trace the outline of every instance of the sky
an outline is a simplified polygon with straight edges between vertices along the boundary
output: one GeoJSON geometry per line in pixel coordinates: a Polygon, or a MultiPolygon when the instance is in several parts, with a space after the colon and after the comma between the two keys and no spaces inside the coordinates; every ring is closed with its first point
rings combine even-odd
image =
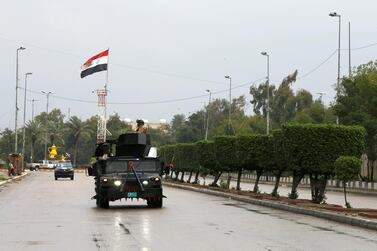
{"type": "MultiPolygon", "coordinates": [[[[377,49],[376,14],[377,2],[373,0],[352,1],[348,0],[267,0],[263,1],[241,0],[89,0],[2,0],[0,10],[0,91],[0,131],[6,127],[14,128],[15,111],[16,61],[16,49],[21,46],[27,49],[19,52],[19,84],[24,88],[25,72],[33,72],[28,78],[27,100],[35,99],[35,113],[46,111],[46,97],[41,91],[51,91],[49,109],[58,108],[65,114],[85,119],[97,114],[96,96],[94,90],[102,88],[106,80],[106,71],[80,79],[80,66],[90,57],[108,48],[110,52],[108,75],[109,79],[108,114],[118,113],[122,119],[129,118],[133,120],[141,118],[154,122],[164,119],[170,121],[175,114],[184,114],[188,116],[208,103],[207,89],[214,93],[213,98],[229,98],[229,80],[223,77],[229,74],[232,78],[232,97],[243,95],[250,101],[249,88],[251,84],[260,84],[266,76],[266,58],[259,53],[266,50],[270,56],[270,83],[279,85],[283,78],[297,69],[299,79],[293,85],[294,90],[305,89],[310,91],[316,99],[323,92],[326,105],[333,101],[337,72],[338,18],[330,17],[329,13],[335,11],[341,15],[341,75],[348,75],[348,22],[351,22],[352,67],[377,59],[377,49]]],[[[19,88],[19,125],[22,125],[24,90],[19,88]]],[[[27,120],[31,119],[31,101],[26,106],[27,120]]],[[[249,103],[245,108],[248,114],[252,114],[252,107],[249,103]]]]}

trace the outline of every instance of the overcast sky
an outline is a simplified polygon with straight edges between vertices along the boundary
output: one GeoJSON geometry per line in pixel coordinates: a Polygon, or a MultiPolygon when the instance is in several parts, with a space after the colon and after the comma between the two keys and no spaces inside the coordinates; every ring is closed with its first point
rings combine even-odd
{"type": "MultiPolygon", "coordinates": [[[[70,98],[96,102],[96,95],[91,91],[103,87],[106,77],[105,72],[97,73],[80,80],[80,66],[90,57],[110,47],[109,82],[109,102],[124,103],[163,101],[205,95],[208,88],[213,92],[229,89],[229,83],[223,75],[232,75],[232,86],[245,85],[232,91],[233,96],[245,95],[250,101],[249,84],[266,76],[266,58],[259,53],[266,50],[270,55],[270,73],[272,83],[277,84],[287,75],[298,69],[299,77],[312,70],[332,54],[338,47],[338,19],[327,16],[330,12],[335,11],[342,15],[342,49],[348,48],[348,22],[351,22],[352,47],[355,48],[377,43],[377,2],[373,0],[312,0],[268,0],[262,1],[240,0],[82,0],[2,0],[0,10],[0,85],[1,89],[0,104],[0,129],[7,127],[14,128],[16,49],[21,45],[28,49],[19,53],[20,85],[24,85],[25,72],[32,72],[28,82],[28,89],[38,92],[28,92],[28,99],[37,99],[36,112],[45,111],[46,97],[37,93],[42,90],[55,93],[50,100],[50,108],[59,108],[66,114],[70,108],[71,114],[85,119],[97,113],[96,104],[65,100],[60,98],[70,98]]],[[[118,113],[122,118],[144,118],[154,122],[163,119],[171,120],[174,114],[181,113],[188,115],[203,106],[208,100],[208,95],[194,99],[170,103],[134,105],[126,104],[109,104],[108,114],[118,113]]],[[[322,67],[293,84],[294,89],[307,89],[316,97],[318,92],[325,92],[324,100],[327,104],[332,101],[337,74],[337,55],[335,54],[322,67]]],[[[352,65],[355,66],[376,59],[377,45],[352,51],[352,65]]],[[[341,75],[348,75],[348,51],[341,50],[341,75]]],[[[19,121],[22,122],[23,106],[23,90],[20,90],[19,121]]],[[[214,94],[214,98],[228,98],[228,92],[214,94]]],[[[28,102],[27,118],[31,119],[31,103],[28,102]]],[[[251,113],[252,107],[248,104],[246,112],[251,113]]]]}

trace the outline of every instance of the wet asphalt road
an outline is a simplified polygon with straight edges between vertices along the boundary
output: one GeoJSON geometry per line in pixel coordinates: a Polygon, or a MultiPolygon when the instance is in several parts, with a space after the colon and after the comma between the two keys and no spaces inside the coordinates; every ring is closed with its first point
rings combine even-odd
{"type": "Polygon", "coordinates": [[[294,250],[377,250],[377,232],[277,210],[270,209],[197,193],[164,187],[166,198],[163,209],[148,209],[144,202],[125,203],[125,202],[110,204],[110,209],[96,209],[94,201],[89,199],[93,194],[93,178],[86,177],[81,173],[77,173],[74,182],[68,179],[55,181],[52,172],[35,172],[22,180],[0,187],[0,250],[128,250],[294,250]]]}

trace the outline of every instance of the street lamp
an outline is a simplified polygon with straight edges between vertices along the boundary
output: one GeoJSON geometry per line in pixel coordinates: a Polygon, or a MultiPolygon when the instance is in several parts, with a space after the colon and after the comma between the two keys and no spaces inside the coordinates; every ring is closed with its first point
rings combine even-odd
{"type": "Polygon", "coordinates": [[[229,128],[231,125],[231,106],[232,102],[231,97],[232,81],[230,80],[232,80],[231,76],[228,75],[224,77],[227,79],[229,79],[230,83],[229,90],[229,119],[228,117],[229,128]]]}
{"type": "Polygon", "coordinates": [[[261,52],[261,56],[262,55],[267,57],[267,78],[266,76],[267,82],[267,127],[266,132],[267,130],[267,135],[269,135],[269,127],[270,127],[269,125],[270,121],[269,117],[270,113],[269,100],[269,84],[270,80],[268,79],[270,79],[269,74],[269,54],[266,52],[261,52]]]}
{"type": "Polygon", "coordinates": [[[30,72],[25,74],[25,78],[24,95],[24,106],[23,123],[23,131],[22,148],[22,162],[21,160],[22,165],[21,165],[23,168],[24,162],[25,146],[25,142],[26,124],[25,125],[26,117],[26,104],[27,86],[27,78],[29,75],[33,75],[30,72]]]}
{"type": "Polygon", "coordinates": [[[211,91],[207,89],[206,92],[210,93],[209,94],[209,101],[207,111],[207,116],[206,127],[205,136],[205,140],[207,140],[208,136],[209,120],[209,111],[210,107],[211,99],[212,92],[211,91]]]}
{"type": "Polygon", "coordinates": [[[339,24],[338,37],[338,67],[337,84],[337,91],[338,91],[340,79],[340,48],[341,32],[341,15],[340,15],[335,12],[331,12],[330,14],[329,12],[329,16],[334,17],[338,17],[339,24]]]}
{"type": "Polygon", "coordinates": [[[34,103],[39,101],[40,100],[33,99],[29,100],[31,99],[27,100],[28,101],[32,103],[32,114],[31,112],[32,118],[31,120],[33,123],[34,119],[34,103]]]}
{"type": "Polygon", "coordinates": [[[45,136],[44,153],[45,155],[44,159],[47,160],[47,132],[48,134],[47,129],[48,113],[49,112],[48,107],[49,109],[49,96],[54,93],[50,92],[41,91],[42,93],[46,95],[47,102],[46,105],[46,113],[45,130],[46,130],[45,135],[45,136]]]}
{"type": "Polygon", "coordinates": [[[17,128],[18,110],[18,91],[19,85],[18,68],[18,58],[19,52],[20,50],[24,50],[27,49],[21,46],[22,47],[17,48],[16,53],[16,93],[15,110],[15,148],[14,152],[17,153],[18,151],[18,145],[17,143],[18,139],[17,128]]]}

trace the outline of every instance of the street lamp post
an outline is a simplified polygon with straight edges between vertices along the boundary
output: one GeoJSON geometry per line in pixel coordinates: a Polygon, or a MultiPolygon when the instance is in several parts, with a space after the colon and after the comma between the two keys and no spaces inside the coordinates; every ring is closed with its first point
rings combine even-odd
{"type": "Polygon", "coordinates": [[[231,96],[232,83],[232,79],[231,76],[228,75],[224,77],[227,79],[229,79],[230,84],[229,87],[229,113],[228,118],[229,128],[231,125],[231,107],[232,103],[231,96]]]}
{"type": "Polygon", "coordinates": [[[261,52],[262,55],[267,57],[267,75],[266,80],[267,78],[267,120],[267,127],[266,132],[267,130],[267,135],[269,135],[270,119],[270,112],[269,95],[269,84],[270,80],[269,73],[269,54],[266,52],[261,52]]]}
{"type": "Polygon", "coordinates": [[[40,100],[32,99],[27,101],[31,101],[32,105],[32,114],[31,112],[32,118],[31,120],[33,123],[34,119],[34,103],[40,100]]]}
{"type": "Polygon", "coordinates": [[[44,153],[45,156],[44,159],[47,160],[47,133],[48,135],[47,128],[48,130],[47,125],[49,109],[49,96],[54,93],[50,92],[41,91],[42,93],[46,95],[47,102],[46,103],[46,113],[45,130],[46,130],[45,135],[44,153]]]}
{"type": "Polygon", "coordinates": [[[15,109],[15,148],[14,152],[17,153],[18,151],[18,139],[17,128],[18,110],[18,96],[19,82],[18,69],[19,71],[18,62],[18,58],[19,52],[20,50],[24,50],[27,49],[21,46],[22,47],[17,48],[16,53],[16,92],[15,109]]]}
{"type": "Polygon", "coordinates": [[[338,37],[338,65],[337,82],[337,91],[338,91],[340,79],[340,49],[341,33],[341,15],[335,12],[331,12],[330,14],[329,12],[329,16],[334,17],[338,17],[339,24],[338,37]]]}
{"type": "Polygon", "coordinates": [[[206,89],[208,90],[205,91],[209,93],[209,99],[207,111],[206,129],[205,132],[205,140],[207,140],[208,136],[209,120],[209,112],[211,100],[211,94],[212,94],[210,90],[206,89]]]}
{"type": "Polygon", "coordinates": [[[25,74],[25,78],[24,95],[24,106],[23,123],[23,131],[22,148],[22,162],[21,160],[22,166],[21,164],[22,168],[24,166],[24,162],[25,146],[25,142],[26,126],[25,121],[26,123],[26,104],[27,86],[27,77],[33,73],[31,73],[30,72],[25,74]]]}

